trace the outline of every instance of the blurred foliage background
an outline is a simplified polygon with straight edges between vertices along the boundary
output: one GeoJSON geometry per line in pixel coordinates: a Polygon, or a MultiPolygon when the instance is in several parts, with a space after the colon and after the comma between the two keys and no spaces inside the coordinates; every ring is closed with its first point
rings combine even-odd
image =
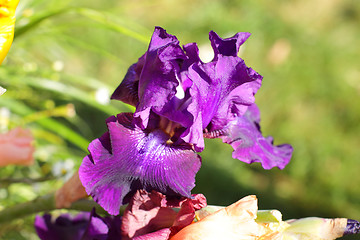
{"type": "MultiPolygon", "coordinates": [[[[14,43],[4,63],[0,68],[0,85],[8,90],[0,99],[0,125],[2,133],[16,126],[29,127],[36,139],[36,164],[29,167],[8,166],[0,169],[0,209],[29,200],[58,188],[77,169],[86,153],[87,144],[106,130],[105,120],[108,116],[133,109],[119,102],[108,102],[109,96],[122,79],[128,68],[146,51],[154,26],[162,26],[171,34],[176,35],[182,44],[198,42],[203,59],[211,60],[211,49],[208,39],[208,31],[213,30],[223,37],[228,37],[240,31],[253,33],[240,51],[240,55],[248,65],[264,76],[263,85],[255,97],[262,113],[262,128],[264,135],[273,135],[276,144],[289,143],[295,148],[292,160],[284,170],[263,170],[259,164],[248,165],[231,158],[231,147],[216,140],[207,140],[205,150],[202,154],[203,164],[197,176],[197,185],[193,192],[206,194],[209,204],[227,205],[250,193],[258,196],[260,209],[280,209],[286,219],[310,216],[360,218],[360,176],[359,171],[360,149],[360,71],[359,67],[360,47],[360,2],[355,0],[337,0],[251,1],[231,0],[201,1],[147,0],[124,1],[66,0],[20,0],[18,9],[14,43]]],[[[0,239],[37,239],[33,229],[33,216],[0,226],[0,239]]]]}

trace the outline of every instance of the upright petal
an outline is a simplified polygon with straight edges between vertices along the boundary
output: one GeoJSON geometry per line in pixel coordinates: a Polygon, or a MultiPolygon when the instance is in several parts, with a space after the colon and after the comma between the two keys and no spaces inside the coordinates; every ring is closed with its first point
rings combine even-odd
{"type": "Polygon", "coordinates": [[[209,34],[209,38],[211,42],[212,47],[214,50],[214,58],[217,59],[218,55],[227,56],[233,56],[233,57],[237,56],[240,46],[249,38],[251,34],[247,32],[241,32],[237,33],[232,37],[224,39],[220,38],[215,32],[211,31],[209,34]]]}
{"type": "Polygon", "coordinates": [[[202,134],[203,129],[207,128],[207,130],[212,131],[218,130],[223,128],[237,116],[243,115],[246,111],[249,105],[253,104],[255,100],[254,96],[261,84],[262,77],[250,68],[247,67],[241,58],[229,56],[219,56],[217,61],[213,61],[209,63],[201,64],[194,64],[189,68],[187,76],[193,83],[188,90],[192,100],[187,109],[189,113],[193,116],[193,123],[182,135],[182,140],[195,144],[196,151],[201,151],[203,147],[203,140],[197,137],[202,134]]]}
{"type": "Polygon", "coordinates": [[[119,100],[130,105],[135,106],[137,105],[139,101],[138,92],[139,79],[140,73],[136,70],[139,70],[139,66],[140,66],[140,70],[142,69],[142,65],[144,56],[139,59],[138,63],[134,64],[130,66],[127,73],[121,83],[112,94],[111,99],[114,99],[119,100]]]}
{"type": "Polygon", "coordinates": [[[107,123],[109,131],[100,138],[93,141],[89,147],[90,154],[84,159],[79,171],[80,179],[89,195],[107,211],[111,214],[116,215],[119,213],[119,207],[128,201],[131,193],[138,189],[155,190],[159,191],[165,194],[186,196],[189,197],[191,189],[195,186],[195,176],[201,165],[201,159],[191,148],[188,144],[177,145],[167,143],[169,136],[160,130],[155,130],[151,132],[146,132],[137,127],[132,124],[132,114],[120,114],[116,117],[112,117],[108,119],[107,123]]]}
{"type": "Polygon", "coordinates": [[[156,114],[162,115],[163,107],[176,95],[176,89],[179,84],[178,76],[180,69],[180,63],[186,58],[184,53],[179,44],[179,42],[175,36],[167,34],[165,30],[159,27],[156,27],[154,32],[147,52],[146,53],[144,64],[140,75],[138,92],[139,96],[139,104],[136,111],[135,116],[141,118],[143,126],[146,129],[149,110],[150,107],[156,114]]]}

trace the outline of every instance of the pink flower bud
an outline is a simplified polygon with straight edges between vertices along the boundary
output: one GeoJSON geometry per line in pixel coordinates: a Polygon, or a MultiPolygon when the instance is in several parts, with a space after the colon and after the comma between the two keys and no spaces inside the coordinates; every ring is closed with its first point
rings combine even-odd
{"type": "Polygon", "coordinates": [[[10,165],[26,165],[24,166],[32,165],[34,161],[33,154],[35,150],[33,144],[34,139],[31,133],[28,129],[25,129],[18,127],[11,130],[4,134],[0,134],[0,167],[10,165]]]}

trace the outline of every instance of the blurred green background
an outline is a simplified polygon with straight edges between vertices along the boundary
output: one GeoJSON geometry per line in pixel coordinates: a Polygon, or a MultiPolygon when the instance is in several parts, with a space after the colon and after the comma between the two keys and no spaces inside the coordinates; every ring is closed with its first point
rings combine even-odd
{"type": "MultiPolygon", "coordinates": [[[[360,47],[360,2],[356,0],[243,1],[239,0],[193,1],[156,0],[150,1],[41,0],[20,0],[17,12],[15,40],[6,60],[0,68],[0,85],[8,90],[0,99],[1,132],[19,125],[31,129],[36,141],[36,163],[30,167],[20,167],[10,166],[0,169],[0,209],[29,200],[60,187],[64,180],[76,170],[87,153],[86,149],[89,142],[106,131],[105,120],[108,116],[132,109],[118,101],[107,102],[108,97],[121,81],[129,66],[133,63],[146,51],[154,26],[162,26],[171,34],[176,35],[182,44],[198,42],[203,59],[209,59],[211,51],[207,33],[212,29],[225,38],[241,31],[253,33],[240,51],[240,55],[248,65],[264,76],[263,85],[255,97],[262,114],[262,130],[265,135],[273,135],[276,144],[289,143],[294,147],[293,159],[284,170],[263,170],[259,164],[248,165],[231,158],[231,147],[216,140],[207,140],[205,152],[201,153],[203,161],[193,193],[205,193],[209,204],[227,205],[249,194],[257,194],[260,209],[280,209],[285,219],[311,216],[352,218],[360,220],[360,136],[360,71],[359,67],[360,47]],[[11,183],[15,179],[30,179],[34,179],[34,183],[11,183]]],[[[0,239],[37,239],[32,226],[33,216],[0,226],[0,239]]]]}

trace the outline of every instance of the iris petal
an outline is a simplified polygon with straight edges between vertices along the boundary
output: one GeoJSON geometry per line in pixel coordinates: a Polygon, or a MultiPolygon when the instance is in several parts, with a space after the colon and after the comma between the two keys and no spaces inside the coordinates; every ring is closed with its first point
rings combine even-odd
{"type": "Polygon", "coordinates": [[[176,146],[167,143],[169,137],[165,133],[160,130],[155,130],[151,132],[145,132],[132,124],[132,114],[120,114],[116,117],[112,117],[108,119],[107,123],[109,131],[100,138],[93,141],[89,147],[90,154],[84,159],[79,171],[80,179],[84,186],[88,194],[92,196],[103,208],[111,214],[116,215],[119,213],[119,207],[128,201],[129,194],[136,190],[143,188],[149,191],[156,190],[169,195],[179,195],[190,197],[190,191],[195,185],[195,176],[201,165],[201,158],[192,150],[190,145],[186,144],[176,146]]]}
{"type": "Polygon", "coordinates": [[[135,113],[135,117],[140,117],[144,128],[147,128],[147,121],[150,107],[157,114],[162,115],[163,107],[176,95],[176,88],[179,84],[178,76],[180,69],[179,62],[186,58],[185,54],[181,48],[179,42],[175,36],[167,34],[165,30],[159,27],[156,27],[147,52],[145,58],[139,81],[139,87],[138,91],[139,97],[139,104],[135,113]]]}
{"type": "Polygon", "coordinates": [[[262,77],[250,68],[247,67],[242,59],[237,57],[219,56],[217,61],[204,64],[194,64],[189,68],[188,75],[193,83],[189,90],[192,100],[187,109],[193,116],[193,123],[182,135],[183,140],[194,144],[197,151],[201,151],[204,147],[203,140],[198,136],[202,135],[202,130],[206,128],[211,131],[222,129],[237,116],[243,115],[246,111],[249,105],[253,104],[255,100],[254,96],[261,84],[262,77]]]}
{"type": "Polygon", "coordinates": [[[211,31],[209,34],[209,39],[210,37],[211,44],[214,50],[214,58],[217,59],[218,54],[225,56],[231,56],[236,57],[238,53],[240,46],[249,38],[251,34],[246,32],[240,32],[236,34],[232,37],[224,39],[220,38],[215,32],[211,31]]]}
{"type": "Polygon", "coordinates": [[[131,66],[130,66],[126,75],[121,83],[116,89],[110,98],[113,99],[119,100],[130,105],[135,106],[139,103],[138,95],[139,73],[139,72],[135,71],[139,68],[139,64],[141,67],[141,59],[143,58],[140,58],[138,63],[131,66]]]}
{"type": "Polygon", "coordinates": [[[140,58],[138,62],[130,67],[123,81],[111,97],[137,106],[134,116],[140,120],[136,123],[143,129],[147,128],[151,112],[159,115],[179,124],[183,127],[179,134],[181,140],[194,145],[196,151],[204,150],[203,129],[208,127],[209,131],[221,129],[234,119],[234,115],[238,116],[244,114],[248,106],[254,103],[254,96],[261,84],[262,77],[253,70],[245,65],[244,61],[237,56],[238,50],[250,35],[249,33],[238,33],[233,37],[222,39],[214,32],[210,32],[209,36],[215,55],[214,59],[208,63],[203,63],[199,57],[199,51],[196,43],[191,43],[184,46],[184,50],[179,46],[179,42],[175,36],[166,33],[164,29],[156,27],[147,52],[140,58]],[[176,90],[179,86],[186,93],[181,100],[176,97],[176,90]]]}
{"type": "Polygon", "coordinates": [[[205,134],[205,137],[209,137],[211,138],[218,137],[222,138],[223,142],[230,144],[234,148],[233,157],[247,163],[260,162],[264,169],[270,169],[277,166],[279,169],[283,169],[289,162],[293,151],[292,146],[287,144],[274,146],[272,137],[263,137],[260,131],[259,123],[260,119],[258,107],[254,104],[248,108],[248,110],[244,115],[238,117],[232,121],[221,131],[216,131],[205,134]]]}

